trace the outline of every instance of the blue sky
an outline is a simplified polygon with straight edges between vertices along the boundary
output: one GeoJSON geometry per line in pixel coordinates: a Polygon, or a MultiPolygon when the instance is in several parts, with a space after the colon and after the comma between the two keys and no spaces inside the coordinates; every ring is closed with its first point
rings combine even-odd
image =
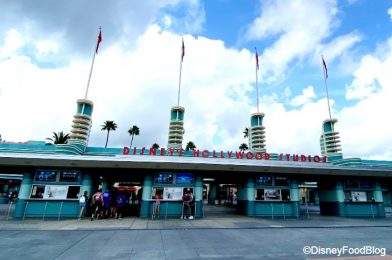
{"type": "Polygon", "coordinates": [[[245,1],[223,0],[209,1],[193,0],[131,1],[55,1],[43,0],[33,4],[22,0],[10,1],[0,0],[0,7],[3,12],[0,29],[0,132],[3,140],[12,141],[41,140],[51,136],[53,131],[69,131],[77,99],[83,97],[99,27],[102,26],[103,39],[95,65],[88,98],[94,102],[93,125],[90,141],[91,146],[104,146],[106,134],[99,129],[104,120],[114,120],[120,126],[110,137],[109,146],[120,147],[128,145],[130,140],[127,130],[134,124],[140,127],[141,135],[135,138],[134,145],[150,147],[156,141],[161,147],[166,147],[170,107],[176,105],[181,38],[184,37],[186,53],[183,65],[181,103],[186,109],[184,142],[193,141],[199,148],[236,150],[241,143],[246,142],[241,133],[249,124],[250,114],[256,111],[255,71],[254,47],[260,54],[259,89],[260,110],[266,114],[264,124],[266,128],[267,150],[271,152],[320,154],[318,141],[322,123],[328,116],[320,54],[324,55],[329,74],[328,82],[332,114],[338,121],[336,128],[341,134],[344,156],[374,159],[392,159],[392,125],[386,111],[391,111],[392,61],[392,2],[384,0],[334,0],[316,1],[294,0],[251,0],[245,1]]]}

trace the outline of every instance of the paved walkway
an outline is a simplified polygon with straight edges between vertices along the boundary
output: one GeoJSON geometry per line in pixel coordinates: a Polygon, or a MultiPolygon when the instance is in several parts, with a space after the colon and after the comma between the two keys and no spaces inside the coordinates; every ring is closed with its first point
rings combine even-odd
{"type": "Polygon", "coordinates": [[[140,230],[147,229],[151,230],[164,229],[251,229],[274,228],[323,228],[346,227],[392,227],[392,218],[388,217],[379,219],[334,217],[326,216],[315,216],[287,219],[256,218],[237,215],[232,215],[228,216],[212,216],[193,220],[171,219],[166,219],[162,218],[154,220],[135,217],[129,217],[121,219],[107,219],[90,221],[90,219],[84,219],[80,220],[74,219],[50,219],[42,220],[41,218],[37,219],[16,220],[0,218],[0,229],[5,230],[100,230],[108,230],[112,229],[123,230],[140,230]]]}

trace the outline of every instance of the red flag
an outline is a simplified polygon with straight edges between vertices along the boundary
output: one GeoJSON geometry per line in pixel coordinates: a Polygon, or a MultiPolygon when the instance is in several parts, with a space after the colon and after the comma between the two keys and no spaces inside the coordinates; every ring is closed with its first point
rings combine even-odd
{"type": "Polygon", "coordinates": [[[257,50],[255,46],[255,50],[256,62],[256,69],[259,70],[259,60],[257,50]]]}
{"type": "Polygon", "coordinates": [[[182,41],[181,56],[181,62],[183,62],[183,59],[185,54],[185,50],[184,41],[182,37],[182,41]]]}
{"type": "Polygon", "coordinates": [[[323,58],[323,55],[322,58],[322,63],[324,72],[324,76],[326,80],[328,77],[328,73],[326,64],[323,58]]]}
{"type": "Polygon", "coordinates": [[[98,53],[98,49],[101,42],[102,42],[102,38],[101,29],[98,36],[98,39],[96,47],[96,53],[98,53]]]}

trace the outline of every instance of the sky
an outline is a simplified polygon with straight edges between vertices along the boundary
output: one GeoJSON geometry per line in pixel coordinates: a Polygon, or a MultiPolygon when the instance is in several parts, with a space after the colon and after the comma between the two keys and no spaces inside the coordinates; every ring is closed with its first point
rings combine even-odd
{"type": "Polygon", "coordinates": [[[250,125],[250,115],[257,111],[256,86],[259,93],[259,111],[265,113],[263,124],[266,128],[266,149],[272,153],[320,154],[319,140],[323,121],[329,117],[321,55],[323,55],[328,71],[327,81],[332,117],[338,119],[334,129],[340,133],[342,149],[345,158],[392,160],[392,72],[392,2],[387,0],[316,0],[248,0],[244,1],[224,0],[198,0],[90,1],[84,0],[50,1],[0,0],[1,17],[0,21],[0,133],[3,141],[16,142],[45,139],[53,136],[53,132],[70,132],[73,116],[76,111],[76,100],[84,97],[100,25],[102,29],[102,39],[95,61],[87,99],[94,101],[93,121],[89,146],[104,147],[107,133],[101,130],[104,121],[111,120],[117,123],[118,129],[110,134],[108,147],[129,147],[131,138],[127,130],[135,124],[140,128],[140,135],[134,138],[133,146],[150,147],[154,143],[167,147],[170,107],[177,105],[182,37],[185,45],[185,54],[182,65],[180,105],[185,107],[185,130],[183,146],[191,140],[197,148],[213,150],[237,150],[241,143],[248,143],[243,136],[244,129],[250,125]],[[256,71],[255,47],[258,51],[260,70],[256,71]]]}

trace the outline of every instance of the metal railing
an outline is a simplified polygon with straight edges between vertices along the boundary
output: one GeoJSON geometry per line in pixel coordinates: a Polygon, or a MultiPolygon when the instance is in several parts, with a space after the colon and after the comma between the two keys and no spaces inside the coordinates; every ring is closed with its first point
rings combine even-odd
{"type": "MultiPolygon", "coordinates": [[[[47,214],[48,202],[50,201],[46,201],[45,203],[44,210],[42,216],[42,220],[45,221],[46,216],[47,218],[46,212],[47,214]]],[[[62,211],[64,203],[65,202],[61,201],[59,210],[57,216],[57,217],[58,222],[61,218],[62,211]]],[[[28,209],[29,205],[29,201],[26,201],[25,208],[24,207],[23,218],[21,219],[25,220],[26,216],[26,213],[28,209]]],[[[54,216],[56,214],[51,214],[51,216],[54,216]]]]}

